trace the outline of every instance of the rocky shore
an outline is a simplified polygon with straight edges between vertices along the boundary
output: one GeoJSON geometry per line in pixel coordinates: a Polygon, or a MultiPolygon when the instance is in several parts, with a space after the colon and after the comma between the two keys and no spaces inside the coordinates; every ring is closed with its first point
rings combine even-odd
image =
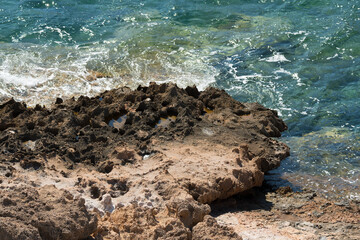
{"type": "Polygon", "coordinates": [[[223,91],[211,87],[200,93],[195,87],[180,88],[172,84],[151,84],[147,87],[139,87],[135,90],[121,88],[108,91],[94,98],[84,97],[64,101],[59,98],[51,109],[38,105],[32,108],[8,98],[0,103],[0,239],[314,239],[321,237],[325,239],[347,239],[338,236],[359,236],[359,207],[356,203],[332,208],[340,225],[320,225],[329,232],[342,228],[343,232],[330,235],[322,234],[314,227],[313,235],[305,235],[308,226],[321,226],[310,221],[325,221],[320,216],[333,216],[324,209],[318,218],[307,219],[319,206],[319,201],[328,208],[334,203],[326,203],[313,197],[306,198],[298,197],[306,193],[278,192],[255,189],[263,185],[264,173],[279,166],[281,160],[289,156],[289,147],[273,138],[279,137],[287,127],[274,111],[255,103],[239,103],[223,91]],[[249,190],[254,199],[249,204],[258,204],[257,210],[245,208],[248,197],[243,197],[249,190]],[[290,232],[305,221],[304,234],[290,232]],[[272,238],[260,229],[266,227],[273,229],[272,238]],[[282,209],[283,201],[289,201],[289,207],[282,209]],[[298,216],[296,221],[281,216],[298,216]],[[261,234],[256,238],[252,238],[257,229],[261,234]]]}

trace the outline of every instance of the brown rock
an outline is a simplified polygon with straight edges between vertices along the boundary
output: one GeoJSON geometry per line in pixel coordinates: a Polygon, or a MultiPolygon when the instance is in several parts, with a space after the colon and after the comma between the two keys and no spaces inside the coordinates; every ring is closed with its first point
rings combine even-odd
{"type": "Polygon", "coordinates": [[[198,223],[193,229],[192,234],[193,239],[200,240],[242,240],[242,239],[239,235],[234,232],[234,230],[228,227],[224,226],[220,226],[214,218],[210,216],[206,216],[203,222],[198,223]]]}
{"type": "Polygon", "coordinates": [[[96,219],[85,209],[84,204],[104,216],[98,229],[97,235],[106,239],[190,239],[192,227],[196,230],[193,236],[214,238],[229,237],[214,221],[206,216],[211,212],[208,203],[227,198],[262,184],[264,173],[279,166],[281,160],[289,155],[289,147],[270,137],[277,137],[287,128],[276,112],[257,104],[246,104],[235,101],[224,91],[212,88],[200,92],[194,87],[182,89],[173,84],[151,84],[147,87],[139,87],[135,90],[120,88],[105,92],[97,97],[91,98],[82,96],[77,99],[69,99],[48,109],[39,107],[32,109],[11,99],[0,104],[0,173],[6,176],[4,184],[13,190],[1,195],[0,217],[9,219],[1,228],[17,225],[20,221],[32,227],[11,229],[11,236],[39,236],[44,239],[77,239],[88,236],[96,227],[96,219]],[[42,186],[48,181],[81,196],[84,200],[74,200],[66,191],[44,186],[37,190],[33,186],[42,186]],[[203,229],[208,235],[200,236],[197,229],[203,229]],[[115,206],[123,206],[110,213],[115,206]],[[22,191],[29,192],[22,197],[22,191]],[[29,187],[19,187],[20,183],[29,187]],[[17,170],[9,172],[10,167],[17,170]]]}
{"type": "Polygon", "coordinates": [[[160,213],[154,209],[144,208],[136,205],[136,204],[117,209],[109,216],[104,217],[102,221],[99,224],[99,229],[97,234],[102,236],[105,239],[132,239],[136,240],[149,239],[159,239],[166,240],[164,239],[191,240],[191,233],[178,219],[169,217],[162,212],[160,213]]]}
{"type": "Polygon", "coordinates": [[[88,212],[83,204],[79,204],[78,200],[74,200],[70,194],[63,190],[59,190],[52,186],[47,186],[37,189],[29,187],[17,187],[6,190],[0,190],[0,201],[2,204],[0,208],[0,239],[4,240],[35,239],[67,239],[76,240],[85,238],[95,231],[97,224],[97,218],[88,212]]]}

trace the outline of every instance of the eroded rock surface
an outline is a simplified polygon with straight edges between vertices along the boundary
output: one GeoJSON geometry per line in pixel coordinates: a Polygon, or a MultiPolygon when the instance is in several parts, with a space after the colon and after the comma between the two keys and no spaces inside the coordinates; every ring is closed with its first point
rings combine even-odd
{"type": "MultiPolygon", "coordinates": [[[[242,104],[236,101],[223,91],[211,87],[201,93],[194,87],[181,89],[172,84],[150,84],[150,87],[141,87],[133,91],[125,87],[105,92],[96,98],[80,97],[79,99],[57,100],[53,108],[49,109],[39,106],[30,109],[23,103],[18,103],[11,99],[0,104],[0,177],[1,189],[15,188],[19,182],[34,187],[53,185],[58,189],[65,189],[77,198],[84,198],[87,209],[96,211],[102,219],[94,236],[98,238],[142,239],[150,237],[157,239],[197,239],[199,230],[208,232],[211,239],[224,239],[239,238],[234,234],[227,232],[216,224],[215,220],[205,217],[212,211],[207,204],[219,199],[224,199],[262,184],[264,172],[279,166],[281,160],[289,155],[289,148],[271,137],[279,137],[287,127],[275,112],[255,103],[242,104]],[[132,222],[140,225],[134,228],[126,226],[132,222]]],[[[19,220],[10,220],[5,222],[10,226],[19,220]]],[[[29,228],[29,235],[34,232],[29,228]]]]}
{"type": "Polygon", "coordinates": [[[97,219],[95,215],[87,211],[84,204],[84,199],[74,199],[70,193],[64,190],[57,189],[53,186],[46,186],[39,188],[35,188],[27,186],[14,186],[4,190],[0,188],[0,239],[5,240],[34,239],[46,239],[53,240],[64,239],[68,240],[85,239],[96,230],[97,224],[97,219]]]}

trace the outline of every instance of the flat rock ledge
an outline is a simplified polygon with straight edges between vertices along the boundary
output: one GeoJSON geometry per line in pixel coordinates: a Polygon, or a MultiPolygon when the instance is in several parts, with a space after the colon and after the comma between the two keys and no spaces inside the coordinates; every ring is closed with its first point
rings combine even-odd
{"type": "Polygon", "coordinates": [[[83,97],[64,100],[59,98],[50,109],[39,105],[29,108],[26,104],[9,99],[0,102],[0,239],[242,239],[229,227],[220,225],[209,214],[211,210],[209,203],[220,200],[262,185],[264,173],[279,166],[281,160],[289,155],[289,148],[276,140],[287,127],[274,111],[255,103],[241,103],[233,99],[224,91],[213,88],[200,92],[195,87],[179,88],[173,84],[151,84],[147,87],[139,87],[135,90],[121,88],[108,91],[94,98],[83,97]]]}

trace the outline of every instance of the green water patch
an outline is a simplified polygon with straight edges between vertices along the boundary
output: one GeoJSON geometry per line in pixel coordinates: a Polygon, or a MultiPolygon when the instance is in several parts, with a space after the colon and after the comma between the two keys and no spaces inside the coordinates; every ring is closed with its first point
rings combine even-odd
{"type": "MultiPolygon", "coordinates": [[[[258,28],[270,30],[274,30],[275,28],[279,31],[285,31],[291,29],[291,22],[286,18],[281,18],[273,16],[270,17],[258,15],[259,16],[252,16],[239,13],[233,13],[226,17],[214,20],[213,27],[214,27],[220,30],[226,30],[247,31],[256,32],[258,28]]],[[[264,31],[263,34],[267,34],[264,31]]]]}
{"type": "Polygon", "coordinates": [[[291,148],[291,156],[287,159],[283,161],[279,169],[273,171],[280,174],[281,176],[296,185],[302,186],[304,188],[315,189],[327,196],[332,197],[345,197],[351,199],[360,199],[359,191],[360,187],[360,143],[359,128],[347,126],[341,127],[327,127],[315,132],[311,132],[300,137],[287,137],[283,139],[291,148]]]}
{"type": "MultiPolygon", "coordinates": [[[[77,96],[83,94],[93,96],[103,90],[123,86],[135,87],[139,84],[146,84],[152,81],[161,82],[172,81],[183,87],[195,84],[201,89],[214,82],[220,70],[213,64],[218,62],[219,57],[224,57],[247,48],[259,46],[268,40],[272,33],[284,31],[290,27],[290,23],[286,18],[230,13],[208,3],[195,3],[202,9],[207,9],[199,6],[210,4],[212,8],[203,12],[190,15],[177,4],[167,3],[156,6],[148,2],[143,5],[136,2],[125,1],[121,3],[102,3],[100,8],[94,1],[90,4],[83,2],[77,4],[68,1],[43,9],[48,14],[52,11],[60,13],[59,18],[40,18],[37,23],[35,16],[27,15],[23,18],[30,23],[26,26],[14,24],[17,30],[5,38],[14,51],[10,51],[8,47],[0,48],[0,53],[5,52],[0,61],[0,80],[7,84],[1,87],[7,95],[34,103],[40,99],[45,103],[53,101],[50,98],[64,93],[77,96]],[[81,5],[86,5],[89,16],[77,13],[81,5]],[[196,16],[200,19],[210,24],[197,24],[196,16]]],[[[32,8],[26,8],[26,12],[30,13],[32,8]]],[[[45,6],[49,2],[45,1],[40,4],[45,6]]],[[[182,3],[187,8],[192,8],[186,3],[182,3]]],[[[37,5],[41,3],[37,1],[32,3],[37,5]]],[[[17,14],[21,15],[23,11],[19,10],[17,14]]]]}

